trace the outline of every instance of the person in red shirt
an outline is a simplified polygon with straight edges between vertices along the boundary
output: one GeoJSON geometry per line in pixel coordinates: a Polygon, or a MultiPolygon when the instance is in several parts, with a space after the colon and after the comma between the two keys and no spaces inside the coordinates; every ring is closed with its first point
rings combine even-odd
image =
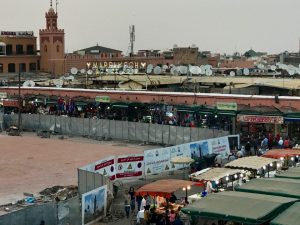
{"type": "Polygon", "coordinates": [[[289,148],[290,146],[288,145],[290,145],[288,136],[284,141],[284,145],[283,143],[285,149],[289,148]]]}

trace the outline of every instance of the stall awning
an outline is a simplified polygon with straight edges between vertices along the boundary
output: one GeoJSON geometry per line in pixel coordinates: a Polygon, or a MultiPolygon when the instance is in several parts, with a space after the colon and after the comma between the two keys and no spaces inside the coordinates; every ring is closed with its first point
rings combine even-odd
{"type": "Polygon", "coordinates": [[[278,161],[279,160],[262,157],[254,156],[250,156],[248,157],[240,158],[230,162],[225,165],[226,168],[234,168],[241,169],[256,170],[260,169],[264,166],[266,166],[271,163],[278,161]]]}
{"type": "Polygon", "coordinates": [[[278,149],[274,150],[270,150],[263,154],[263,157],[278,159],[280,159],[282,157],[292,157],[299,156],[300,154],[300,150],[288,149],[278,149]]]}
{"type": "Polygon", "coordinates": [[[128,108],[129,107],[129,103],[121,102],[115,102],[111,104],[112,107],[117,108],[128,108]]]}
{"type": "Polygon", "coordinates": [[[216,181],[228,176],[241,173],[243,172],[242,170],[226,168],[210,168],[210,169],[198,175],[197,176],[197,172],[190,175],[189,176],[190,179],[200,181],[216,181]]]}
{"type": "Polygon", "coordinates": [[[297,201],[297,199],[281,197],[275,196],[271,198],[267,195],[255,194],[251,193],[233,192],[228,191],[209,195],[202,199],[193,203],[182,209],[182,213],[183,212],[190,215],[202,217],[212,219],[231,221],[247,224],[262,224],[276,217],[278,214],[297,201]]]}
{"type": "Polygon", "coordinates": [[[195,182],[183,180],[173,179],[166,179],[162,180],[158,180],[158,181],[147,184],[140,188],[136,191],[136,195],[140,195],[145,196],[143,195],[159,196],[167,198],[170,198],[172,193],[176,192],[175,191],[184,187],[190,186],[195,184],[195,182]]]}
{"type": "Polygon", "coordinates": [[[245,184],[241,185],[240,187],[236,187],[236,191],[243,192],[262,194],[277,196],[287,197],[300,199],[300,180],[291,179],[277,178],[267,178],[269,179],[263,178],[265,179],[254,179],[245,184]]]}
{"type": "Polygon", "coordinates": [[[288,113],[284,114],[284,121],[287,122],[300,122],[300,113],[295,112],[293,113],[288,113]]]}
{"type": "Polygon", "coordinates": [[[275,177],[280,178],[295,179],[300,179],[300,167],[297,167],[293,168],[288,168],[290,169],[284,172],[279,174],[275,174],[275,177]]]}
{"type": "Polygon", "coordinates": [[[292,225],[299,224],[300,218],[300,204],[298,201],[291,206],[280,214],[274,219],[270,222],[270,225],[292,225]]]}

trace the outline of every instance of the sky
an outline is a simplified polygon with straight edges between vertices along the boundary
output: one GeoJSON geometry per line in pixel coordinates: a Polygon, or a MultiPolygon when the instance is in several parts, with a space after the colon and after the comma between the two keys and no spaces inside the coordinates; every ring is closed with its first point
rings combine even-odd
{"type": "MultiPolygon", "coordinates": [[[[213,52],[232,54],[237,51],[243,53],[251,48],[257,51],[273,53],[279,53],[285,51],[294,52],[299,50],[300,26],[300,0],[295,0],[58,0],[58,27],[65,29],[66,52],[72,52],[76,50],[93,46],[98,44],[102,46],[120,50],[125,54],[128,52],[129,40],[129,26],[134,23],[136,30],[135,50],[142,49],[171,49],[175,44],[181,47],[186,47],[195,44],[202,51],[209,50],[213,52]]],[[[36,37],[40,28],[45,28],[45,12],[50,8],[50,0],[1,0],[2,8],[0,16],[1,30],[13,31],[34,30],[36,37]]],[[[55,0],[52,1],[55,9],[55,0]]]]}

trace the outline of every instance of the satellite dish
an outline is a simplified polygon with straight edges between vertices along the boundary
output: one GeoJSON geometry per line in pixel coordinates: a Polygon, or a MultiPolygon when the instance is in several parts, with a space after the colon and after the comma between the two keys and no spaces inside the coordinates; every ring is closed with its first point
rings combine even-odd
{"type": "Polygon", "coordinates": [[[281,69],[286,70],[287,70],[287,65],[283,64],[281,65],[281,69]]]}
{"type": "Polygon", "coordinates": [[[131,67],[127,67],[129,68],[126,68],[125,73],[129,74],[133,74],[133,69],[131,67]]]}
{"type": "Polygon", "coordinates": [[[237,74],[233,71],[231,71],[230,74],[230,76],[235,76],[237,74]]]}
{"type": "Polygon", "coordinates": [[[153,65],[152,64],[148,64],[147,66],[146,73],[148,74],[152,73],[153,67],[153,65]]]}
{"type": "Polygon", "coordinates": [[[133,73],[136,74],[138,74],[138,69],[136,67],[134,70],[133,68],[133,73]]]}
{"type": "Polygon", "coordinates": [[[276,71],[276,66],[274,65],[272,65],[271,68],[272,71],[276,71]]]}
{"type": "MultiPolygon", "coordinates": [[[[175,66],[176,65],[172,64],[169,66],[170,68],[175,67],[175,66]]],[[[299,63],[299,67],[300,69],[300,65],[299,63]]]]}
{"type": "Polygon", "coordinates": [[[72,75],[76,75],[78,73],[78,69],[74,67],[72,68],[71,69],[71,73],[72,75]]]}
{"type": "Polygon", "coordinates": [[[247,76],[251,73],[250,72],[248,68],[244,68],[243,70],[243,74],[247,76]]]}
{"type": "Polygon", "coordinates": [[[296,75],[295,74],[295,70],[289,70],[287,71],[290,76],[296,75]]]}
{"type": "Polygon", "coordinates": [[[196,68],[197,70],[197,75],[203,74],[202,73],[202,69],[201,68],[197,66],[196,68]]]}
{"type": "Polygon", "coordinates": [[[189,70],[191,74],[196,75],[198,74],[198,67],[194,66],[190,66],[192,67],[189,67],[189,70]]]}
{"type": "Polygon", "coordinates": [[[161,67],[157,66],[154,68],[154,74],[158,75],[161,74],[162,70],[161,67]]]}
{"type": "Polygon", "coordinates": [[[85,69],[81,69],[80,72],[82,74],[86,73],[86,70],[85,69]]]}
{"type": "Polygon", "coordinates": [[[58,79],[54,80],[53,81],[54,85],[58,88],[62,88],[64,82],[62,81],[64,80],[58,79]]]}
{"type": "Polygon", "coordinates": [[[207,69],[205,72],[205,73],[207,76],[211,76],[213,74],[212,71],[213,70],[207,69]]]}
{"type": "Polygon", "coordinates": [[[200,68],[201,69],[201,73],[199,73],[203,75],[206,74],[205,71],[206,73],[206,67],[203,65],[201,65],[200,68]]]}
{"type": "Polygon", "coordinates": [[[167,65],[163,65],[162,68],[165,72],[169,67],[167,65]]]}
{"type": "Polygon", "coordinates": [[[180,66],[179,70],[181,74],[187,74],[188,72],[188,68],[185,66],[180,66]]]}
{"type": "Polygon", "coordinates": [[[237,69],[236,72],[237,76],[241,76],[243,74],[243,70],[241,69],[237,69]]]}
{"type": "Polygon", "coordinates": [[[28,80],[23,83],[23,87],[34,87],[35,86],[35,82],[31,80],[28,80]]]}
{"type": "Polygon", "coordinates": [[[114,69],[110,68],[108,68],[107,71],[108,74],[113,74],[114,73],[114,69]]]}
{"type": "Polygon", "coordinates": [[[93,72],[90,68],[87,72],[88,75],[92,75],[93,73],[93,72]]]}
{"type": "Polygon", "coordinates": [[[178,75],[178,71],[176,67],[172,67],[170,71],[172,75],[176,75],[177,76],[178,75]]]}
{"type": "Polygon", "coordinates": [[[75,79],[74,76],[70,75],[71,76],[65,77],[62,79],[73,81],[75,79]]]}

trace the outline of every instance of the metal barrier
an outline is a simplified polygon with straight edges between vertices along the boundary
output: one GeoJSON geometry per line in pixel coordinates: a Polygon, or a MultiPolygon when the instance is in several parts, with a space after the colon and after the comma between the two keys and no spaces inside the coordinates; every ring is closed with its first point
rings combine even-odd
{"type": "MultiPolygon", "coordinates": [[[[204,128],[199,128],[185,127],[165,125],[145,123],[111,120],[97,119],[79,118],[36,114],[22,114],[22,130],[37,131],[41,130],[54,132],[60,134],[74,136],[81,136],[98,139],[107,138],[153,143],[155,144],[176,145],[201,140],[229,135],[228,131],[204,128]]],[[[16,125],[18,121],[18,115],[3,115],[3,128],[6,129],[12,125],[16,125]]]]}
{"type": "Polygon", "coordinates": [[[77,225],[81,225],[81,210],[80,205],[79,198],[78,196],[64,201],[56,202],[50,202],[37,205],[28,206],[22,209],[0,216],[0,225],[39,225],[43,220],[46,224],[57,225],[64,225],[68,224],[77,225]]]}

